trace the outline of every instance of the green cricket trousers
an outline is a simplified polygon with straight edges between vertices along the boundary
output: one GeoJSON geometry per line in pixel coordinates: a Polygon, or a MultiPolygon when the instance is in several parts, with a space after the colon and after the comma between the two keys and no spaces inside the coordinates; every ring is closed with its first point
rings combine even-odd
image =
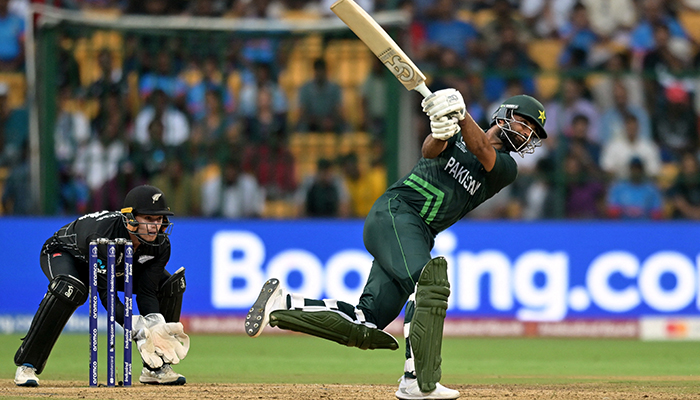
{"type": "Polygon", "coordinates": [[[374,204],[365,221],[363,235],[365,247],[374,258],[369,276],[357,306],[364,314],[366,320],[375,324],[382,329],[397,318],[409,297],[414,292],[416,283],[424,266],[431,258],[430,252],[434,244],[435,235],[415,210],[402,201],[399,194],[386,192],[374,204]]]}

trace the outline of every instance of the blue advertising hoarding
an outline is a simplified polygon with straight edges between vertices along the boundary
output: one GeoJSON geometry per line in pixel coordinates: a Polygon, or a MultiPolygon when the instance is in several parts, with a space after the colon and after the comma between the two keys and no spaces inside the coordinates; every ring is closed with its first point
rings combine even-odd
{"type": "MultiPolygon", "coordinates": [[[[700,233],[700,225],[693,223],[660,222],[638,223],[608,222],[488,222],[464,220],[437,236],[433,254],[447,256],[452,288],[448,315],[455,317],[498,318],[528,321],[553,321],[582,318],[634,318],[651,315],[700,315],[700,252],[696,243],[700,233]]],[[[362,220],[239,221],[230,220],[176,219],[171,239],[174,248],[168,268],[172,272],[181,266],[186,267],[187,289],[182,311],[186,315],[241,315],[250,307],[266,277],[277,276],[292,291],[314,298],[332,298],[356,302],[372,261],[362,243],[362,220]]],[[[0,225],[3,246],[0,270],[0,315],[33,315],[49,283],[41,271],[38,261],[40,246],[55,230],[71,220],[64,218],[29,219],[1,218],[0,225]]],[[[86,304],[77,312],[87,314],[86,304]]]]}

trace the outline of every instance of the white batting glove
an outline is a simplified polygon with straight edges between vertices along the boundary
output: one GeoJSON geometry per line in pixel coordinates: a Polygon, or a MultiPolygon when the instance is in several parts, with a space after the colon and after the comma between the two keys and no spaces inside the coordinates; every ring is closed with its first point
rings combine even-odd
{"type": "Polygon", "coordinates": [[[165,363],[172,364],[178,364],[181,360],[185,358],[189,350],[190,344],[190,340],[188,335],[184,333],[184,328],[182,324],[178,322],[172,323],[159,324],[151,329],[151,338],[155,349],[155,353],[160,356],[165,363]]]}
{"type": "Polygon", "coordinates": [[[452,88],[435,91],[433,94],[425,98],[421,103],[423,111],[433,120],[445,116],[452,114],[461,121],[466,117],[466,106],[460,92],[452,88]]]}
{"type": "Polygon", "coordinates": [[[458,123],[458,119],[453,116],[450,117],[444,116],[435,120],[431,119],[431,133],[433,138],[440,140],[447,140],[453,136],[460,131],[460,127],[458,123]]]}

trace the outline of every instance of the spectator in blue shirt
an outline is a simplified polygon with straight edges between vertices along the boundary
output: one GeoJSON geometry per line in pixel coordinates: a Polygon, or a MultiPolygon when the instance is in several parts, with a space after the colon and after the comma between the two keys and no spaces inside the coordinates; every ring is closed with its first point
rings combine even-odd
{"type": "Polygon", "coordinates": [[[24,42],[25,26],[23,18],[17,15],[10,13],[8,9],[9,0],[0,0],[0,71],[20,71],[24,64],[24,42]]]}
{"type": "Polygon", "coordinates": [[[598,42],[598,37],[591,27],[586,8],[583,4],[577,3],[574,7],[569,21],[559,31],[560,37],[564,40],[566,44],[560,56],[559,63],[562,67],[568,68],[577,67],[581,68],[590,66],[588,62],[589,54],[593,47],[598,42]]]}
{"type": "MultiPolygon", "coordinates": [[[[454,0],[438,0],[434,8],[435,18],[425,21],[426,38],[429,48],[434,50],[433,53],[439,54],[439,48],[446,48],[451,49],[456,52],[459,57],[465,59],[474,53],[476,44],[479,34],[475,27],[467,22],[456,19],[457,12],[454,0]]],[[[431,54],[430,49],[427,53],[431,54]]]]}
{"type": "Polygon", "coordinates": [[[608,204],[608,217],[615,219],[637,220],[660,219],[663,217],[663,199],[661,191],[653,182],[649,180],[645,172],[643,161],[638,158],[633,158],[630,162],[630,175],[629,179],[615,181],[609,191],[608,204]]]}
{"type": "Polygon", "coordinates": [[[643,11],[643,17],[637,25],[635,26],[630,35],[630,46],[635,52],[644,53],[653,49],[656,45],[653,26],[656,24],[662,24],[667,26],[671,37],[689,38],[687,34],[680,23],[667,12],[664,8],[664,2],[660,0],[644,0],[642,7],[643,11]]]}

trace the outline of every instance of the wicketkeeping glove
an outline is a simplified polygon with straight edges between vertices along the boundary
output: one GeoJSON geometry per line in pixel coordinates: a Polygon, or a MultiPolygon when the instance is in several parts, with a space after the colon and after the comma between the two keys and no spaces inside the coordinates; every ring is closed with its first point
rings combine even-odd
{"type": "Polygon", "coordinates": [[[143,361],[151,368],[160,368],[163,364],[163,360],[156,352],[153,340],[151,338],[151,334],[149,328],[140,328],[134,336],[139,352],[143,361]]]}
{"type": "Polygon", "coordinates": [[[185,358],[188,352],[190,345],[190,340],[188,335],[184,333],[184,329],[182,323],[170,323],[160,324],[151,328],[151,337],[155,350],[155,354],[159,355],[165,363],[174,364],[178,364],[180,360],[185,358]]]}
{"type": "Polygon", "coordinates": [[[466,116],[466,106],[460,92],[452,88],[435,91],[433,94],[425,98],[421,103],[423,110],[432,120],[452,114],[459,120],[463,120],[466,116]]]}
{"type": "Polygon", "coordinates": [[[431,119],[431,129],[432,137],[439,140],[446,140],[450,138],[460,131],[460,127],[458,123],[458,119],[455,117],[450,117],[444,116],[435,120],[431,119]]]}
{"type": "Polygon", "coordinates": [[[165,319],[163,315],[158,313],[151,313],[145,316],[137,315],[134,316],[133,330],[134,328],[134,340],[136,343],[140,354],[143,361],[152,368],[160,368],[163,364],[163,360],[160,355],[156,353],[156,349],[152,338],[151,329],[156,326],[165,324],[165,319]]]}

